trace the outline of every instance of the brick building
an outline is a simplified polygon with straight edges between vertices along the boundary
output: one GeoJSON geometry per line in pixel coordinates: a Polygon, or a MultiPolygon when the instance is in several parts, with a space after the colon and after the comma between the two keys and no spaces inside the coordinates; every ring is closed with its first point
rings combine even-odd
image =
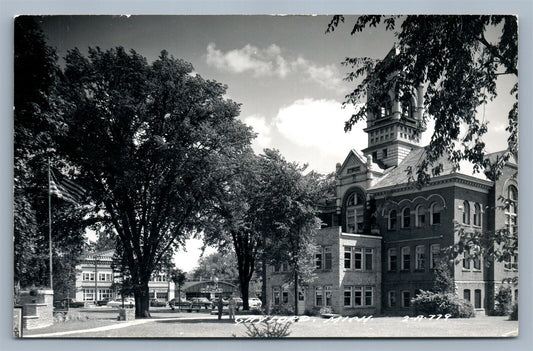
{"type": "MultiPolygon", "coordinates": [[[[76,280],[75,285],[76,289],[75,296],[76,301],[94,302],[99,301],[108,301],[122,298],[113,283],[120,281],[120,277],[113,270],[112,266],[114,250],[101,251],[103,252],[88,253],[83,256],[80,263],[76,267],[76,280]]],[[[154,298],[163,301],[168,301],[174,298],[175,294],[175,284],[168,279],[168,275],[164,273],[156,273],[152,277],[149,283],[149,289],[150,299],[154,298]]]]}
{"type": "MultiPolygon", "coordinates": [[[[518,168],[516,160],[512,159],[505,165],[502,175],[494,181],[483,174],[455,170],[445,156],[439,161],[443,167],[439,175],[431,178],[429,184],[419,189],[409,179],[409,170],[416,172],[417,166],[425,157],[426,148],[419,146],[421,134],[426,130],[421,119],[424,113],[422,86],[410,91],[410,102],[402,104],[394,99],[392,94],[380,110],[368,114],[366,132],[368,136],[368,147],[361,152],[351,150],[342,164],[336,164],[336,198],[325,200],[322,216],[324,224],[317,237],[316,270],[317,279],[299,292],[299,313],[328,306],[336,313],[346,315],[405,314],[409,312],[410,302],[419,289],[430,289],[433,283],[435,266],[445,250],[458,242],[457,227],[461,226],[466,231],[494,232],[499,229],[517,230],[518,168]]],[[[506,262],[485,262],[469,259],[468,253],[454,265],[452,273],[458,295],[471,302],[477,311],[487,314],[494,310],[494,299],[504,280],[518,276],[517,253],[506,262]]],[[[293,305],[292,288],[287,285],[284,273],[289,267],[282,265],[269,268],[267,282],[269,300],[273,306],[293,305]]],[[[517,287],[512,286],[515,300],[519,297],[517,287]]],[[[486,155],[490,159],[496,159],[501,153],[486,155]]]]}

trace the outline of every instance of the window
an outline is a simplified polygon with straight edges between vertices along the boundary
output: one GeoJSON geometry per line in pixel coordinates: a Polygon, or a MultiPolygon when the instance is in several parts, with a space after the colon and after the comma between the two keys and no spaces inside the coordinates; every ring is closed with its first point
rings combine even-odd
{"type": "Polygon", "coordinates": [[[94,289],[82,289],[83,291],[83,300],[86,301],[94,301],[95,299],[94,293],[94,289]]]}
{"type": "Polygon", "coordinates": [[[424,209],[421,204],[416,207],[415,213],[416,212],[415,222],[416,227],[420,227],[424,226],[425,222],[425,214],[424,209]]]}
{"type": "Polygon", "coordinates": [[[481,206],[477,203],[475,203],[474,206],[473,221],[473,225],[476,226],[481,227],[481,206]]]}
{"type": "Polygon", "coordinates": [[[83,272],[83,280],[86,281],[94,281],[95,279],[95,274],[93,273],[87,272],[83,272]]]}
{"type": "Polygon", "coordinates": [[[282,263],[281,267],[281,271],[284,272],[288,272],[289,268],[288,270],[288,264],[289,263],[286,262],[282,263]]]}
{"type": "Polygon", "coordinates": [[[439,205],[435,203],[434,202],[431,206],[431,225],[440,224],[441,222],[441,216],[442,206],[439,205]]]}
{"type": "Polygon", "coordinates": [[[518,289],[515,289],[514,292],[514,298],[515,302],[518,302],[518,289]]]}
{"type": "Polygon", "coordinates": [[[473,260],[473,268],[476,270],[481,270],[481,259],[478,257],[474,257],[473,260]]]}
{"type": "Polygon", "coordinates": [[[463,254],[463,269],[465,269],[469,270],[470,268],[470,252],[469,248],[465,248],[463,254]]]}
{"type": "Polygon", "coordinates": [[[410,306],[410,292],[408,291],[402,291],[402,307],[407,308],[410,306]]]}
{"type": "Polygon", "coordinates": [[[415,269],[418,270],[424,270],[425,268],[426,257],[425,252],[425,246],[421,245],[422,246],[416,246],[415,250],[416,254],[416,258],[415,269]]]}
{"type": "Polygon", "coordinates": [[[273,304],[276,305],[280,305],[280,288],[278,287],[273,287],[273,304]]]}
{"type": "Polygon", "coordinates": [[[373,249],[371,248],[365,248],[365,270],[368,271],[372,271],[373,261],[373,249]]]}
{"type": "Polygon", "coordinates": [[[355,270],[362,270],[362,248],[356,248],[358,247],[354,248],[354,264],[355,270]]]}
{"type": "Polygon", "coordinates": [[[481,308],[481,299],[482,301],[481,291],[480,289],[476,289],[474,293],[474,307],[477,308],[481,308]]]}
{"type": "MultiPolygon", "coordinates": [[[[382,150],[383,158],[387,158],[388,154],[387,153],[387,149],[384,149],[382,150]]],[[[388,134],[386,137],[388,138],[388,134]]]]}
{"type": "Polygon", "coordinates": [[[396,291],[389,291],[388,294],[388,303],[389,307],[395,307],[396,305],[396,291]]]}
{"type": "Polygon", "coordinates": [[[363,195],[353,192],[348,198],[346,204],[346,229],[348,233],[360,233],[363,231],[364,219],[364,210],[365,200],[363,195]]]}
{"type": "Polygon", "coordinates": [[[396,210],[391,210],[389,213],[389,218],[388,229],[391,230],[395,230],[396,228],[397,218],[397,214],[396,210]]]}
{"type": "Polygon", "coordinates": [[[322,287],[316,287],[315,290],[315,305],[318,306],[322,306],[323,304],[323,291],[322,287]]]}
{"type": "Polygon", "coordinates": [[[367,286],[364,288],[365,296],[365,306],[372,306],[373,304],[373,287],[369,286],[367,286]]]}
{"type": "Polygon", "coordinates": [[[388,271],[393,271],[393,272],[397,271],[397,249],[395,248],[390,248],[388,251],[388,271]]]}
{"type": "Polygon", "coordinates": [[[462,217],[463,224],[469,225],[470,223],[470,206],[468,201],[464,201],[463,204],[463,219],[462,217]]]}
{"type": "MultiPolygon", "coordinates": [[[[377,151],[374,151],[372,154],[372,159],[375,163],[377,160],[377,151]]],[[[376,139],[376,143],[378,141],[377,137],[376,139]]]]}
{"type": "Polygon", "coordinates": [[[440,244],[432,244],[430,247],[430,267],[431,269],[435,269],[437,266],[438,262],[440,258],[440,244]]]}
{"type": "Polygon", "coordinates": [[[408,228],[410,225],[410,208],[405,208],[402,212],[402,228],[408,228]]]}
{"type": "Polygon", "coordinates": [[[326,286],[325,289],[325,305],[328,306],[332,306],[332,286],[326,286]]]}
{"type": "Polygon", "coordinates": [[[327,270],[331,270],[332,268],[332,249],[328,247],[324,248],[324,269],[327,270]]]}
{"type": "Polygon", "coordinates": [[[289,302],[289,298],[288,293],[287,291],[282,291],[282,302],[283,304],[287,304],[289,302]]]}
{"type": "Polygon", "coordinates": [[[98,280],[101,281],[112,281],[112,274],[110,273],[99,273],[98,276],[98,280]]]}
{"type": "Polygon", "coordinates": [[[357,307],[362,306],[362,287],[354,287],[354,306],[357,307]]]}
{"type": "Polygon", "coordinates": [[[322,268],[322,255],[321,248],[319,248],[320,251],[315,254],[315,267],[317,270],[321,270],[322,268]]]}
{"type": "Polygon", "coordinates": [[[465,289],[463,292],[463,299],[466,301],[470,302],[471,300],[471,293],[470,289],[465,289]]]}
{"type": "Polygon", "coordinates": [[[518,253],[514,253],[513,255],[510,255],[510,258],[504,262],[504,268],[508,270],[517,270],[518,268],[518,253]]]}
{"type": "Polygon", "coordinates": [[[410,247],[403,247],[401,250],[402,257],[401,268],[402,270],[406,270],[409,271],[410,269],[410,247]]]}
{"type": "Polygon", "coordinates": [[[98,300],[103,300],[108,301],[112,299],[112,293],[113,293],[111,289],[98,289],[98,300]]]}
{"type": "Polygon", "coordinates": [[[345,286],[344,288],[344,292],[343,297],[344,303],[343,303],[345,307],[351,307],[352,305],[352,288],[349,286],[345,286]]]}
{"type": "Polygon", "coordinates": [[[347,269],[351,269],[352,253],[352,247],[346,246],[344,248],[344,268],[347,269]]]}
{"type": "Polygon", "coordinates": [[[273,271],[276,273],[280,272],[281,266],[279,263],[277,265],[276,263],[273,267],[273,271]]]}
{"type": "Polygon", "coordinates": [[[510,234],[512,235],[516,234],[517,228],[517,205],[518,195],[517,188],[512,185],[508,187],[508,202],[505,213],[506,217],[506,223],[510,234]]]}

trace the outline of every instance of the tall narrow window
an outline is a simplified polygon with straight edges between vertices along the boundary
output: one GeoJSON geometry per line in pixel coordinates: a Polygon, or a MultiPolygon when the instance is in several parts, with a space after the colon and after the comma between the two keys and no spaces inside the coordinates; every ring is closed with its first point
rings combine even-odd
{"type": "Polygon", "coordinates": [[[430,250],[430,267],[431,269],[435,269],[437,265],[440,258],[440,244],[432,244],[430,250]]]}
{"type": "Polygon", "coordinates": [[[359,307],[357,306],[362,306],[362,287],[354,287],[354,306],[359,307]]]}
{"type": "Polygon", "coordinates": [[[425,268],[426,255],[425,252],[425,246],[421,245],[422,246],[416,246],[415,250],[416,252],[416,262],[415,269],[418,270],[424,270],[425,268]]]}
{"type": "Polygon", "coordinates": [[[442,206],[436,203],[433,203],[431,206],[431,225],[440,224],[441,222],[441,216],[442,206]]]}
{"type": "Polygon", "coordinates": [[[475,308],[481,308],[482,304],[482,298],[481,291],[480,289],[476,289],[474,293],[475,296],[474,297],[475,302],[474,305],[475,308]]]}
{"type": "Polygon", "coordinates": [[[425,223],[425,211],[422,205],[418,205],[416,208],[415,213],[416,211],[416,219],[415,217],[416,224],[415,222],[416,227],[423,227],[425,223]]]}
{"type": "Polygon", "coordinates": [[[409,271],[410,269],[410,247],[402,247],[401,252],[402,256],[401,269],[409,271]]]}
{"type": "Polygon", "coordinates": [[[326,286],[325,289],[325,306],[332,306],[332,286],[326,286]]]}
{"type": "Polygon", "coordinates": [[[469,225],[470,223],[470,206],[468,201],[464,201],[463,204],[463,216],[462,221],[463,219],[463,224],[469,225]]]}
{"type": "Polygon", "coordinates": [[[372,271],[373,267],[373,249],[371,248],[365,248],[365,270],[368,271],[372,271]]]}
{"type": "Polygon", "coordinates": [[[354,266],[355,270],[362,270],[362,248],[359,248],[355,247],[354,250],[354,266]]]}
{"type": "Polygon", "coordinates": [[[408,291],[402,291],[402,307],[407,308],[410,306],[410,292],[408,291]]]}
{"type": "Polygon", "coordinates": [[[351,269],[352,255],[352,247],[348,246],[345,246],[344,249],[344,268],[347,269],[351,269]]]}
{"type": "Polygon", "coordinates": [[[365,306],[372,306],[373,304],[373,287],[369,286],[366,286],[365,289],[365,306]]]}
{"type": "Polygon", "coordinates": [[[470,269],[470,252],[469,248],[465,248],[463,254],[463,269],[470,269]]]}
{"type": "Polygon", "coordinates": [[[473,223],[476,226],[481,227],[481,208],[480,204],[476,203],[474,204],[473,223]]]}
{"type": "Polygon", "coordinates": [[[388,229],[391,230],[396,230],[397,218],[397,214],[396,210],[391,210],[389,213],[389,218],[388,229]]]}
{"type": "Polygon", "coordinates": [[[273,287],[273,304],[276,305],[280,305],[281,301],[280,296],[280,288],[278,287],[273,287]]]}
{"type": "Polygon", "coordinates": [[[402,212],[402,228],[409,228],[410,226],[410,208],[406,207],[402,212]]]}
{"type": "Polygon", "coordinates": [[[360,233],[363,231],[364,217],[364,207],[365,203],[364,196],[355,192],[348,197],[346,204],[346,229],[348,233],[360,233]]]}
{"type": "Polygon", "coordinates": [[[464,300],[468,301],[469,303],[471,300],[471,291],[469,289],[465,289],[463,293],[463,296],[464,300]]]}
{"type": "Polygon", "coordinates": [[[388,251],[388,271],[393,271],[393,272],[397,271],[397,249],[395,248],[390,248],[388,251]]]}
{"type": "Polygon", "coordinates": [[[321,248],[318,248],[318,250],[315,254],[315,267],[317,270],[321,270],[322,268],[322,255],[321,248]]]}
{"type": "Polygon", "coordinates": [[[506,222],[510,235],[513,235],[517,233],[517,210],[518,192],[515,186],[512,185],[508,187],[508,201],[505,212],[506,216],[506,222]]]}
{"type": "Polygon", "coordinates": [[[284,304],[288,304],[289,300],[288,293],[288,291],[283,291],[282,294],[282,303],[284,304]]]}
{"type": "Polygon", "coordinates": [[[344,300],[344,306],[347,307],[351,307],[352,305],[352,288],[349,286],[345,286],[344,289],[344,296],[343,294],[344,300]]]}
{"type": "Polygon", "coordinates": [[[318,306],[322,306],[323,304],[323,291],[322,287],[316,287],[315,290],[315,305],[318,306]]]}

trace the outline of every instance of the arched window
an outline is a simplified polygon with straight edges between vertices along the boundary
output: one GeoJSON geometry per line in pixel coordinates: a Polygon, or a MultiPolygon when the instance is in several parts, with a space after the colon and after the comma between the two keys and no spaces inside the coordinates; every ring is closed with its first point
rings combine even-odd
{"type": "Polygon", "coordinates": [[[402,228],[408,228],[410,225],[410,208],[407,207],[403,209],[402,214],[402,228]]]}
{"type": "Polygon", "coordinates": [[[396,229],[397,219],[397,214],[396,210],[392,210],[389,212],[389,216],[388,229],[390,230],[394,230],[396,229]]]}
{"type": "Polygon", "coordinates": [[[516,234],[517,228],[517,222],[518,224],[517,215],[518,193],[517,188],[513,185],[508,186],[508,194],[507,199],[508,201],[505,213],[506,215],[506,220],[508,228],[510,234],[516,234]]]}
{"type": "Polygon", "coordinates": [[[424,226],[425,222],[425,213],[424,209],[422,205],[418,205],[415,210],[415,223],[416,227],[420,227],[424,226]]]}
{"type": "Polygon", "coordinates": [[[473,223],[476,226],[481,226],[481,208],[480,204],[476,203],[474,204],[473,223]]]}
{"type": "Polygon", "coordinates": [[[402,112],[402,117],[412,118],[412,104],[409,102],[404,102],[401,104],[402,112]]]}
{"type": "Polygon", "coordinates": [[[348,197],[346,204],[346,231],[349,233],[360,233],[363,231],[364,215],[364,207],[365,201],[363,195],[355,192],[354,192],[348,197]]]}
{"type": "Polygon", "coordinates": [[[470,206],[468,201],[464,201],[463,204],[463,224],[465,224],[469,225],[470,223],[470,206]]]}
{"type": "Polygon", "coordinates": [[[430,218],[430,223],[431,225],[440,224],[441,222],[441,218],[442,206],[436,203],[433,203],[430,208],[430,213],[431,211],[430,218]]]}

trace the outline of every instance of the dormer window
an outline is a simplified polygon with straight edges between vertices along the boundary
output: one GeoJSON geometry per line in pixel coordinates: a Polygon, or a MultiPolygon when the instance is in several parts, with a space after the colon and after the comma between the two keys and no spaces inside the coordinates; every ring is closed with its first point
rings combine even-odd
{"type": "Polygon", "coordinates": [[[363,231],[364,217],[364,206],[365,202],[364,197],[360,194],[353,192],[348,198],[346,204],[346,231],[349,233],[360,233],[363,231]]]}

